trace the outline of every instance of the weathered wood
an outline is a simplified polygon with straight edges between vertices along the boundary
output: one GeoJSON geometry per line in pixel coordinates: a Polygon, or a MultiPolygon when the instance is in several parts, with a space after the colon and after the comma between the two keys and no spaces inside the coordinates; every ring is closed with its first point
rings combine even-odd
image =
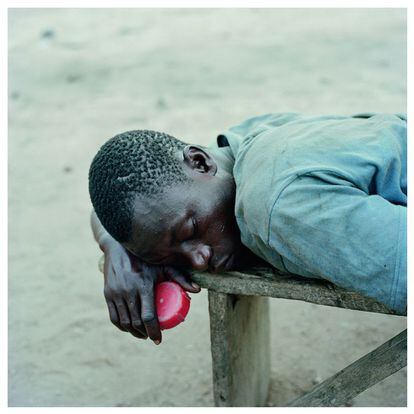
{"type": "Polygon", "coordinates": [[[316,279],[305,278],[295,275],[278,273],[276,269],[264,267],[259,268],[251,268],[244,271],[231,272],[219,274],[203,273],[195,273],[191,278],[202,287],[219,292],[233,294],[267,296],[271,297],[305,301],[312,303],[328,306],[379,313],[398,315],[406,316],[406,313],[399,314],[389,309],[384,305],[371,298],[365,297],[358,293],[354,292],[338,287],[327,281],[316,279]]]}
{"type": "Polygon", "coordinates": [[[252,296],[235,296],[209,290],[209,302],[211,345],[213,368],[213,383],[215,406],[263,406],[267,398],[270,378],[270,338],[269,307],[268,298],[252,296]]]}
{"type": "MultiPolygon", "coordinates": [[[[357,293],[336,286],[328,281],[322,280],[305,278],[292,274],[282,274],[272,267],[256,267],[241,271],[218,274],[204,273],[194,273],[192,279],[202,287],[220,292],[231,294],[254,295],[304,301],[321,305],[337,307],[348,309],[402,316],[406,316],[406,312],[400,313],[391,310],[381,303],[375,300],[357,293]]],[[[103,255],[99,264],[99,268],[103,273],[103,255]]]]}
{"type": "Polygon", "coordinates": [[[347,402],[365,390],[391,375],[407,365],[407,330],[405,330],[370,353],[366,355],[315,387],[315,388],[305,395],[291,402],[288,406],[312,407],[319,406],[342,406],[347,402]]]}
{"type": "MultiPolygon", "coordinates": [[[[270,376],[270,333],[268,297],[299,300],[317,304],[371,312],[406,316],[406,313],[396,313],[375,300],[338,287],[327,281],[305,278],[291,274],[282,274],[272,267],[258,267],[239,271],[220,274],[200,273],[193,274],[192,279],[202,287],[209,290],[209,305],[214,397],[216,406],[263,406],[267,398],[270,376]]],[[[407,329],[398,335],[320,384],[306,394],[291,402],[289,406],[311,407],[316,406],[341,406],[362,392],[406,366],[407,362],[407,329]]],[[[103,272],[103,256],[99,263],[99,269],[103,272]]]]}

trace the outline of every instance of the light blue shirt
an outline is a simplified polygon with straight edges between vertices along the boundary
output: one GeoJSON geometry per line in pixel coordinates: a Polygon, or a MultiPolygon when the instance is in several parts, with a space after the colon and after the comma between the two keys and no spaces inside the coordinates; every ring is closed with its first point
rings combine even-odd
{"type": "Polygon", "coordinates": [[[307,277],[327,279],[337,285],[376,299],[396,311],[405,312],[407,304],[406,232],[407,178],[406,153],[406,115],[378,114],[365,114],[350,116],[305,116],[295,113],[265,114],[249,119],[218,136],[218,146],[230,145],[235,160],[233,172],[236,185],[235,213],[243,244],[279,270],[307,277]]]}

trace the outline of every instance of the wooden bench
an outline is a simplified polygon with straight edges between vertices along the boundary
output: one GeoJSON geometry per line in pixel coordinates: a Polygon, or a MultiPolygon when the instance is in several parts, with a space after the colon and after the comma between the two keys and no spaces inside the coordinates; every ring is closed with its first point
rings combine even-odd
{"type": "MultiPolygon", "coordinates": [[[[394,315],[396,314],[381,304],[371,299],[335,286],[329,282],[279,274],[275,269],[264,267],[257,267],[244,272],[233,272],[217,275],[206,273],[195,273],[192,279],[202,287],[208,289],[214,398],[216,406],[264,406],[267,400],[270,377],[270,344],[269,297],[299,300],[322,305],[394,315]]],[[[379,347],[321,383],[304,395],[291,402],[287,406],[342,406],[357,395],[404,367],[407,363],[407,330],[405,330],[379,347]]]]}

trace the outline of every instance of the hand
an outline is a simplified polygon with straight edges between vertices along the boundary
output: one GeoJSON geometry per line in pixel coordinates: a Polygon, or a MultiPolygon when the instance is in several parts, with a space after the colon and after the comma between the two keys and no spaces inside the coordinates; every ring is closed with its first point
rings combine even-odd
{"type": "Polygon", "coordinates": [[[111,322],[121,330],[129,332],[137,338],[146,339],[150,337],[156,344],[160,343],[162,338],[155,306],[155,285],[161,281],[172,280],[179,284],[184,289],[192,293],[198,293],[201,288],[188,282],[191,274],[168,266],[156,266],[147,264],[131,254],[118,242],[114,241],[105,245],[104,277],[105,281],[104,288],[104,294],[108,308],[111,322]]]}

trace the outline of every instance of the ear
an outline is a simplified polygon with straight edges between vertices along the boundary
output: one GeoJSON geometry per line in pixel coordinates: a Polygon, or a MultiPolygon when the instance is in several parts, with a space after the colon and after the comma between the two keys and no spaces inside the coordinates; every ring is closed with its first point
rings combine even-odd
{"type": "Polygon", "coordinates": [[[190,168],[196,172],[203,174],[215,175],[217,171],[217,165],[215,161],[209,154],[199,147],[192,145],[187,145],[183,150],[184,163],[190,168]]]}

